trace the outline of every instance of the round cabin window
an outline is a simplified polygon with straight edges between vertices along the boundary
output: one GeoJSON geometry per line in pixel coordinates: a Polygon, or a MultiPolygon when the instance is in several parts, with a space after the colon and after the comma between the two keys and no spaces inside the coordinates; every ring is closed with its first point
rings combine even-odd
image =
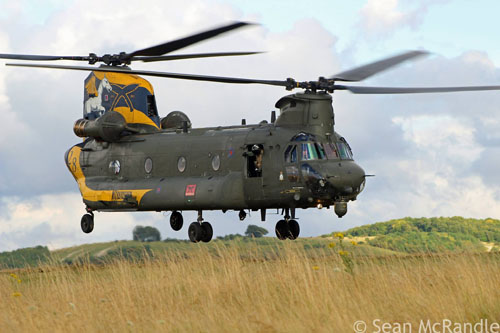
{"type": "Polygon", "coordinates": [[[212,167],[214,171],[218,171],[220,167],[220,156],[217,154],[212,157],[212,167]]]}
{"type": "Polygon", "coordinates": [[[181,173],[185,171],[187,162],[186,163],[186,158],[181,156],[180,158],[179,156],[178,163],[178,169],[180,173],[181,171],[181,173]]]}
{"type": "Polygon", "coordinates": [[[150,174],[152,170],[153,166],[153,162],[151,158],[148,157],[145,161],[144,168],[145,168],[145,172],[148,174],[150,174]]]}
{"type": "Polygon", "coordinates": [[[120,162],[117,160],[113,160],[115,161],[111,161],[109,165],[109,168],[113,174],[118,175],[120,172],[120,162]]]}

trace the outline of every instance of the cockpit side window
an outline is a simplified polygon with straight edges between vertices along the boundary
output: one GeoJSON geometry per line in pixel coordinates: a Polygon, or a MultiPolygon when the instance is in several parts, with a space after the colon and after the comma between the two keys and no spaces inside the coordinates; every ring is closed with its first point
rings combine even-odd
{"type": "Polygon", "coordinates": [[[352,154],[350,149],[348,145],[344,142],[338,142],[337,144],[341,160],[342,159],[352,159],[352,154]]]}
{"type": "Polygon", "coordinates": [[[289,145],[286,150],[285,153],[285,162],[288,163],[293,163],[297,162],[297,149],[296,145],[289,145]]]}

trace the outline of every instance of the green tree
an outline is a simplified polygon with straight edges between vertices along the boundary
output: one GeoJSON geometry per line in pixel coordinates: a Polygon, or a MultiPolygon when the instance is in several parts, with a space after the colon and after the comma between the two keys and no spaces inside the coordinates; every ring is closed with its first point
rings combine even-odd
{"type": "Polygon", "coordinates": [[[133,240],[135,241],[148,242],[155,241],[159,241],[161,240],[161,236],[159,230],[153,227],[147,226],[136,226],[133,230],[133,240]]]}
{"type": "Polygon", "coordinates": [[[47,262],[50,257],[50,252],[47,247],[43,246],[36,246],[36,247],[20,249],[14,251],[8,252],[0,252],[0,268],[14,268],[31,267],[35,267],[39,265],[47,262]]]}
{"type": "Polygon", "coordinates": [[[264,228],[260,227],[256,225],[248,225],[246,232],[245,230],[245,235],[249,237],[253,237],[258,238],[268,234],[268,231],[264,228]]]}

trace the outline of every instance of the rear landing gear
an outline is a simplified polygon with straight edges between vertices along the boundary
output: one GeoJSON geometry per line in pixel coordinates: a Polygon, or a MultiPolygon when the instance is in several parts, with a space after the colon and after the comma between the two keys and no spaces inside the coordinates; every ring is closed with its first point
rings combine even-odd
{"type": "Polygon", "coordinates": [[[213,229],[210,223],[208,222],[202,222],[201,224],[198,222],[195,222],[191,223],[188,230],[188,234],[190,241],[196,243],[201,241],[204,242],[210,242],[213,236],[213,229]]]}
{"type": "Polygon", "coordinates": [[[191,223],[188,229],[188,234],[190,241],[196,243],[200,241],[202,237],[203,231],[199,222],[195,222],[191,223]]]}
{"type": "Polygon", "coordinates": [[[198,213],[198,221],[190,224],[188,231],[188,235],[190,240],[195,243],[202,241],[203,242],[210,242],[213,236],[213,228],[209,222],[203,222],[202,213],[200,210],[198,213]]]}
{"type": "Polygon", "coordinates": [[[81,228],[84,233],[90,233],[93,231],[94,225],[94,216],[92,212],[89,212],[89,213],[82,216],[81,221],[81,228]]]}
{"type": "Polygon", "coordinates": [[[200,224],[203,232],[201,240],[204,242],[210,242],[213,236],[213,229],[210,223],[208,222],[204,222],[200,224]]]}

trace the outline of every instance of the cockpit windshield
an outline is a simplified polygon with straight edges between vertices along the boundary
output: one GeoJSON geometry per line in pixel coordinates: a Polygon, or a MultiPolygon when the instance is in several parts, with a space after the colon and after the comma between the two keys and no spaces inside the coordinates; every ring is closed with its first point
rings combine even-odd
{"type": "Polygon", "coordinates": [[[326,159],[326,157],[324,149],[322,144],[320,143],[315,143],[309,142],[311,143],[303,143],[301,144],[302,152],[301,159],[305,161],[307,160],[311,160],[326,159]]]}
{"type": "Polygon", "coordinates": [[[292,141],[285,151],[285,162],[290,163],[296,163],[299,156],[301,161],[322,160],[340,160],[338,159],[347,160],[352,159],[352,152],[346,140],[342,137],[336,142],[317,142],[315,136],[311,134],[300,132],[290,139],[292,141]],[[297,141],[297,144],[292,143],[297,141]]]}
{"type": "Polygon", "coordinates": [[[324,149],[326,153],[328,159],[339,159],[339,155],[335,146],[335,144],[331,143],[325,143],[324,145],[324,149]]]}

